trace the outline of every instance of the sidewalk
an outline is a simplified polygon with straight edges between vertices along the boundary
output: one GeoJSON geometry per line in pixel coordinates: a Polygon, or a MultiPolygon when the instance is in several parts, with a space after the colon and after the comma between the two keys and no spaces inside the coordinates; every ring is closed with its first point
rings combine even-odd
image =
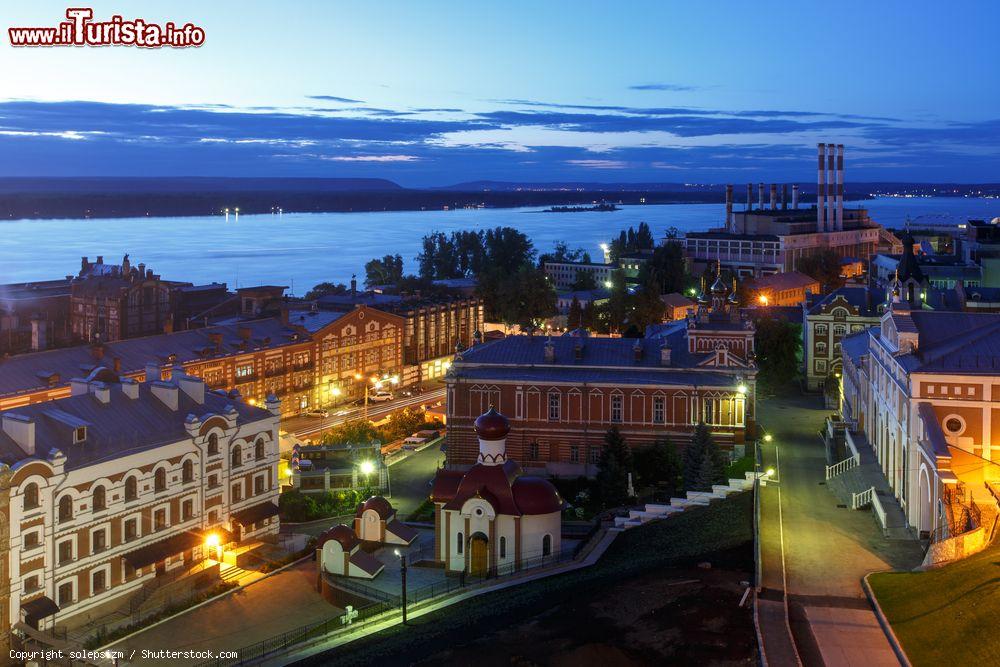
{"type": "Polygon", "coordinates": [[[764,466],[775,468],[779,488],[767,487],[762,520],[762,549],[765,553],[765,587],[775,581],[774,567],[780,567],[780,557],[768,559],[766,554],[781,554],[780,535],[783,531],[790,628],[803,663],[836,666],[898,665],[899,663],[864,594],[860,580],[868,572],[891,569],[910,569],[920,564],[923,554],[916,540],[886,540],[869,510],[854,511],[837,507],[837,498],[825,488],[825,449],[817,433],[829,411],[821,409],[812,397],[773,399],[761,406],[761,419],[775,439],[764,447],[764,466]],[[777,495],[781,496],[781,526],[774,526],[778,521],[777,495]]]}

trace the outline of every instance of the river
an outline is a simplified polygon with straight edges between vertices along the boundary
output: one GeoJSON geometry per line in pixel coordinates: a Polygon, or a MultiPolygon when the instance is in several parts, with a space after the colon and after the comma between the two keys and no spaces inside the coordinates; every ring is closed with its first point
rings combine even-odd
{"type": "MultiPolygon", "coordinates": [[[[363,282],[363,264],[373,257],[399,252],[404,258],[406,272],[416,272],[416,257],[425,233],[510,225],[528,234],[540,251],[548,251],[557,240],[588,250],[596,260],[601,256],[597,245],[616,235],[619,230],[646,220],[658,237],[670,226],[686,232],[721,225],[722,204],[676,204],[624,207],[614,212],[543,213],[540,209],[479,209],[439,211],[249,215],[227,221],[222,217],[21,220],[0,222],[0,283],[43,280],[77,273],[82,255],[118,262],[126,251],[134,265],[141,261],[165,278],[196,282],[227,282],[230,287],[270,284],[289,285],[293,294],[302,295],[313,285],[322,281],[347,282],[355,272],[363,282]]],[[[914,219],[940,220],[943,215],[959,219],[1000,217],[1000,200],[952,198],[883,198],[865,202],[873,218],[885,226],[900,227],[908,215],[914,219]]]]}

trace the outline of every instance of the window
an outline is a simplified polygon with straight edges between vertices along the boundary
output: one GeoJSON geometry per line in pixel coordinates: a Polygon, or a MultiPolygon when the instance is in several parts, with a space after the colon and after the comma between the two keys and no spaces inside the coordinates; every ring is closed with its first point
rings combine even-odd
{"type": "Polygon", "coordinates": [[[97,486],[93,491],[92,499],[93,511],[101,511],[106,509],[106,489],[102,486],[97,486]]]}
{"type": "Polygon", "coordinates": [[[165,529],[167,526],[167,517],[165,509],[159,509],[154,512],[154,531],[159,531],[165,529]]]}
{"type": "Polygon", "coordinates": [[[67,582],[59,585],[57,594],[58,600],[58,604],[61,608],[67,606],[73,603],[73,586],[71,582],[67,582]]]}
{"type": "Polygon", "coordinates": [[[27,532],[24,537],[24,542],[23,546],[25,550],[33,549],[40,545],[40,531],[35,531],[27,532]]]}
{"type": "Polygon", "coordinates": [[[548,421],[560,421],[561,396],[560,393],[553,392],[548,395],[548,421]]]}
{"type": "Polygon", "coordinates": [[[237,378],[248,378],[252,377],[254,373],[253,368],[253,364],[248,364],[238,365],[235,370],[235,374],[237,378]]]}
{"type": "Polygon", "coordinates": [[[29,483],[25,488],[23,494],[23,506],[24,510],[29,510],[37,508],[39,505],[39,489],[37,484],[33,483],[29,483]]]}
{"type": "Polygon", "coordinates": [[[73,510],[71,497],[67,495],[60,498],[58,505],[58,521],[63,522],[70,521],[73,517],[73,510]]]}
{"type": "Polygon", "coordinates": [[[458,554],[462,554],[464,546],[464,537],[462,532],[459,532],[457,536],[457,546],[456,544],[458,554]]]}
{"type": "Polygon", "coordinates": [[[242,484],[238,483],[232,485],[231,492],[231,503],[236,503],[242,501],[242,484]]]}
{"type": "Polygon", "coordinates": [[[570,461],[574,463],[579,462],[579,446],[573,444],[570,448],[570,461]]]}
{"type": "Polygon", "coordinates": [[[162,492],[166,490],[166,473],[165,469],[161,467],[156,470],[154,474],[154,492],[162,492]]]}
{"type": "Polygon", "coordinates": [[[713,424],[715,417],[715,405],[716,401],[713,399],[705,399],[703,402],[703,421],[707,424],[713,424]]]}
{"type": "Polygon", "coordinates": [[[265,492],[265,480],[263,476],[259,476],[254,479],[254,495],[259,495],[265,492]]]}
{"type": "Polygon", "coordinates": [[[232,448],[231,455],[231,467],[235,468],[240,466],[242,462],[242,451],[240,445],[236,445],[232,448]]]}
{"type": "Polygon", "coordinates": [[[529,460],[534,461],[539,460],[539,445],[536,441],[529,444],[529,460]]]}
{"type": "Polygon", "coordinates": [[[255,460],[259,461],[264,459],[265,453],[265,449],[263,440],[256,440],[254,447],[254,456],[255,460]]]}
{"type": "Polygon", "coordinates": [[[207,449],[210,456],[217,455],[219,452],[219,445],[218,438],[217,434],[213,433],[208,436],[208,445],[207,449]]]}
{"type": "Polygon", "coordinates": [[[60,565],[68,563],[73,560],[73,544],[72,540],[64,540],[59,543],[57,548],[58,556],[58,562],[60,565]]]}
{"type": "Polygon", "coordinates": [[[74,443],[79,443],[85,441],[87,434],[87,430],[85,426],[79,426],[74,431],[74,443]]]}
{"type": "Polygon", "coordinates": [[[126,479],[124,495],[126,501],[132,501],[136,500],[138,496],[137,483],[137,478],[133,476],[126,479]]]}
{"type": "Polygon", "coordinates": [[[599,463],[600,459],[601,449],[597,447],[591,447],[588,452],[589,463],[595,465],[599,463]]]}
{"type": "Polygon", "coordinates": [[[657,424],[661,424],[665,423],[665,398],[662,396],[655,396],[653,399],[653,422],[657,424]]]}
{"type": "Polygon", "coordinates": [[[616,423],[621,423],[623,418],[623,396],[619,394],[616,394],[611,396],[611,422],[616,423]]]}
{"type": "Polygon", "coordinates": [[[97,593],[104,591],[107,585],[106,578],[106,571],[102,569],[94,572],[92,576],[92,592],[97,593]]]}
{"type": "Polygon", "coordinates": [[[542,546],[542,557],[551,555],[551,536],[547,534],[543,537],[542,546]]]}
{"type": "Polygon", "coordinates": [[[956,415],[951,415],[944,420],[944,430],[950,435],[960,435],[965,429],[965,423],[963,419],[956,415]]]}
{"type": "Polygon", "coordinates": [[[182,483],[189,483],[193,481],[194,477],[193,463],[190,459],[183,461],[182,468],[182,483]]]}
{"type": "Polygon", "coordinates": [[[194,514],[193,499],[185,499],[182,504],[182,517],[184,521],[189,520],[193,518],[194,514]]]}
{"type": "Polygon", "coordinates": [[[501,535],[499,543],[499,557],[502,559],[506,558],[506,538],[501,535]]]}
{"type": "Polygon", "coordinates": [[[211,489],[218,487],[220,484],[218,479],[218,475],[214,474],[210,474],[208,478],[208,488],[211,489]]]}
{"type": "Polygon", "coordinates": [[[29,593],[38,590],[40,587],[40,583],[38,575],[34,575],[29,577],[25,580],[25,591],[29,593]]]}
{"type": "Polygon", "coordinates": [[[104,528],[93,531],[92,536],[92,553],[98,553],[105,550],[107,546],[106,532],[104,528]]]}
{"type": "Polygon", "coordinates": [[[124,541],[128,542],[137,538],[138,536],[137,523],[137,519],[131,518],[124,521],[124,541]]]}

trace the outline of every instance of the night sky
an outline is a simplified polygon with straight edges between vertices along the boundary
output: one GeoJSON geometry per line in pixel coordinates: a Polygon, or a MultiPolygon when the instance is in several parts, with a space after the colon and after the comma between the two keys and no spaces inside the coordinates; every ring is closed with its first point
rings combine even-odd
{"type": "Polygon", "coordinates": [[[577,2],[259,2],[107,2],[93,4],[98,20],[116,13],[157,22],[196,23],[207,31],[204,47],[178,50],[119,47],[11,48],[5,32],[9,26],[53,26],[63,19],[67,3],[39,1],[6,8],[0,50],[0,176],[287,176],[386,177],[408,186],[433,186],[482,179],[521,181],[741,182],[761,178],[808,181],[814,178],[815,143],[827,140],[846,144],[850,180],[1000,182],[1000,103],[995,34],[1000,8],[995,2],[916,3],[910,2],[577,2]]]}

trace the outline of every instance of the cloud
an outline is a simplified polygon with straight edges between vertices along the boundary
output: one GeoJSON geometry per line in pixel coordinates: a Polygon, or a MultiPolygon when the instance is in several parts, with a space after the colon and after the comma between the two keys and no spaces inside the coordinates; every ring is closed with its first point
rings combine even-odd
{"type": "Polygon", "coordinates": [[[316,100],[337,102],[353,104],[364,104],[365,102],[361,100],[329,95],[311,95],[306,98],[316,100]]]}
{"type": "Polygon", "coordinates": [[[666,83],[650,83],[646,84],[640,84],[629,86],[629,90],[644,91],[658,91],[687,92],[700,89],[700,87],[690,85],[666,83]]]}
{"type": "Polygon", "coordinates": [[[338,162],[368,162],[379,163],[402,162],[412,162],[424,159],[419,156],[413,155],[398,154],[396,155],[364,155],[342,156],[329,156],[321,157],[321,159],[338,162]]]}
{"type": "Polygon", "coordinates": [[[574,166],[592,169],[626,169],[629,165],[627,162],[619,160],[595,159],[577,159],[573,160],[566,160],[565,163],[574,166]]]}

